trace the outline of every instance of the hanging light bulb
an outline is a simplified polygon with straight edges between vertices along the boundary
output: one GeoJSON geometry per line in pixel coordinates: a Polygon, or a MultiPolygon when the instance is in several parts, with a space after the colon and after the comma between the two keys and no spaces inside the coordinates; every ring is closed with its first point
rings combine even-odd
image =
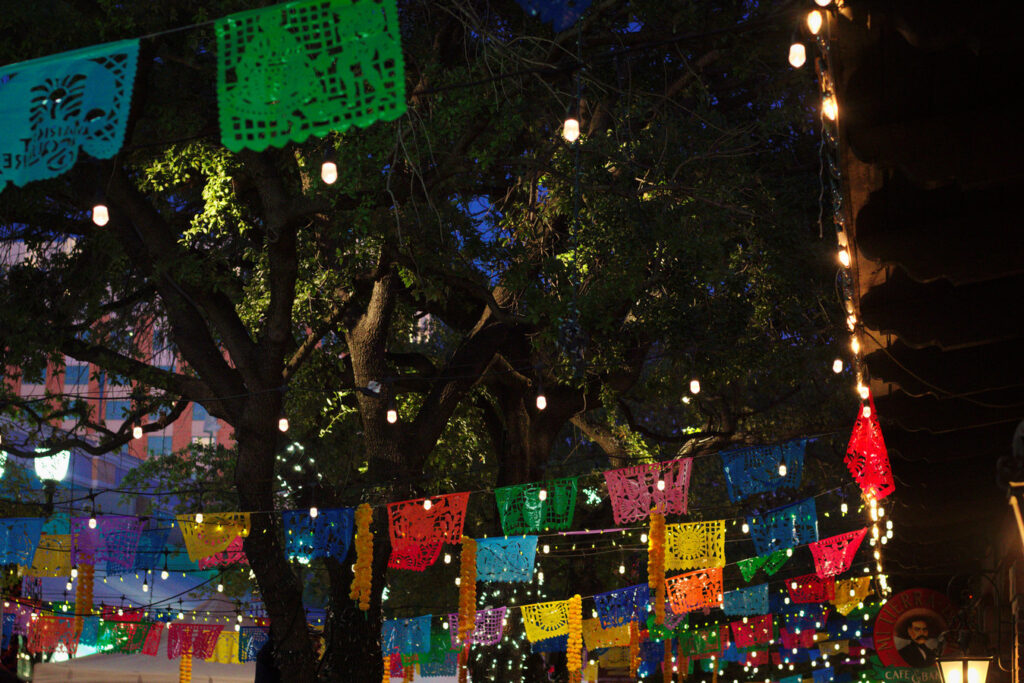
{"type": "Polygon", "coordinates": [[[177,616],[178,620],[184,620],[185,616],[183,612],[179,612],[177,616]]]}
{"type": "Polygon", "coordinates": [[[103,202],[97,202],[92,209],[92,220],[96,226],[103,227],[109,222],[109,215],[108,208],[103,202]]]}
{"type": "Polygon", "coordinates": [[[423,502],[423,509],[429,511],[432,507],[432,502],[429,498],[425,498],[423,502]]]}
{"type": "Polygon", "coordinates": [[[741,527],[741,529],[742,533],[747,534],[749,533],[750,529],[748,522],[744,522],[741,527]]]}
{"type": "Polygon", "coordinates": [[[97,525],[97,521],[94,515],[91,515],[88,521],[88,525],[90,529],[96,529],[97,525]]]}
{"type": "Polygon", "coordinates": [[[576,141],[580,135],[580,128],[578,120],[572,117],[567,117],[563,124],[562,135],[565,140],[571,143],[576,141]]]}
{"type": "Polygon", "coordinates": [[[850,254],[848,250],[844,248],[838,251],[838,260],[843,267],[849,267],[851,263],[851,258],[850,254]]]}
{"type": "Polygon", "coordinates": [[[867,386],[862,384],[857,387],[858,394],[862,400],[867,400],[869,397],[869,390],[867,386]]]}
{"type": "Polygon", "coordinates": [[[204,518],[203,513],[199,512],[195,514],[195,522],[198,524],[202,524],[204,520],[204,518]]]}
{"type": "Polygon", "coordinates": [[[785,461],[779,463],[778,472],[779,476],[785,477],[788,471],[785,461]]]}
{"type": "Polygon", "coordinates": [[[839,374],[843,371],[844,365],[842,360],[838,358],[833,361],[832,369],[835,374],[839,374]]]}
{"type": "Polygon", "coordinates": [[[539,392],[536,397],[536,408],[541,411],[545,410],[547,406],[547,401],[542,388],[539,392]]]}
{"type": "Polygon", "coordinates": [[[664,491],[666,486],[664,479],[660,478],[659,478],[656,485],[658,491],[664,491]]]}
{"type": "Polygon", "coordinates": [[[813,10],[808,13],[806,22],[807,22],[808,29],[812,35],[817,35],[822,27],[823,19],[822,13],[816,10],[813,10]]]}
{"type": "Polygon", "coordinates": [[[450,564],[452,560],[452,556],[448,553],[445,553],[443,558],[445,564],[450,564]]]}
{"type": "Polygon", "coordinates": [[[132,437],[137,440],[142,438],[143,434],[143,429],[140,425],[133,426],[132,437]]]}
{"type": "Polygon", "coordinates": [[[701,389],[699,380],[695,379],[692,379],[689,384],[689,389],[691,393],[695,395],[699,393],[701,389]]]}
{"type": "Polygon", "coordinates": [[[548,554],[550,552],[550,548],[549,544],[544,544],[542,548],[542,550],[544,554],[548,554]]]}
{"type": "Polygon", "coordinates": [[[219,593],[223,593],[224,589],[224,587],[222,583],[218,583],[217,586],[217,592],[219,593]]]}
{"type": "Polygon", "coordinates": [[[788,60],[792,67],[799,68],[805,64],[806,60],[806,50],[804,45],[799,42],[794,42],[790,45],[788,60]]]}
{"type": "Polygon", "coordinates": [[[815,2],[818,6],[823,7],[827,7],[831,4],[831,0],[815,0],[815,2]]]}
{"type": "Polygon", "coordinates": [[[318,508],[314,506],[312,506],[309,511],[309,514],[310,518],[314,519],[318,517],[318,508]]]}
{"type": "Polygon", "coordinates": [[[625,564],[620,564],[619,569],[619,573],[621,574],[625,574],[626,569],[624,565],[625,564]]]}
{"type": "Polygon", "coordinates": [[[76,579],[78,577],[79,573],[77,567],[72,567],[70,574],[70,575],[72,579],[76,579]]]}
{"type": "MultiPolygon", "coordinates": [[[[869,405],[864,405],[862,408],[862,413],[865,418],[870,418],[871,414],[871,409],[869,405]]],[[[865,395],[865,401],[867,397],[865,395]]]]}
{"type": "Polygon", "coordinates": [[[538,495],[538,499],[541,501],[545,501],[547,498],[548,494],[546,489],[543,488],[539,490],[538,495]]]}
{"type": "Polygon", "coordinates": [[[321,166],[321,178],[325,184],[331,185],[338,180],[338,170],[336,162],[326,157],[321,166]]]}
{"type": "Polygon", "coordinates": [[[142,586],[142,590],[144,593],[149,591],[149,588],[148,583],[145,579],[142,586]]]}
{"type": "Polygon", "coordinates": [[[827,95],[822,102],[822,114],[831,121],[835,121],[838,114],[838,105],[833,95],[827,95]]]}
{"type": "Polygon", "coordinates": [[[66,584],[66,589],[67,591],[71,591],[73,589],[73,585],[71,581],[68,581],[66,584]]]}
{"type": "Polygon", "coordinates": [[[169,577],[169,572],[166,567],[161,571],[161,580],[167,580],[169,577]]]}
{"type": "Polygon", "coordinates": [[[851,349],[854,354],[859,354],[860,350],[860,344],[858,339],[855,335],[851,337],[850,346],[851,349]]]}
{"type": "Polygon", "coordinates": [[[288,431],[289,427],[289,422],[286,416],[280,416],[278,423],[278,428],[280,432],[284,433],[288,431]]]}
{"type": "Polygon", "coordinates": [[[841,514],[846,515],[848,511],[848,506],[846,502],[842,502],[840,507],[841,513],[841,514]]]}

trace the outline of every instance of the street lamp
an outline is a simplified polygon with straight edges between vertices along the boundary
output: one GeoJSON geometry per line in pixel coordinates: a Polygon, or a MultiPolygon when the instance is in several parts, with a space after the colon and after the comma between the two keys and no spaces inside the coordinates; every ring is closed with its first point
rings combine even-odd
{"type": "Polygon", "coordinates": [[[943,683],[985,683],[989,667],[992,661],[992,657],[979,657],[961,656],[963,657],[939,658],[936,663],[943,683]]]}
{"type": "MultiPolygon", "coordinates": [[[[53,501],[57,483],[63,480],[66,476],[70,459],[70,451],[62,450],[48,456],[42,456],[34,458],[34,466],[36,474],[43,483],[46,499],[44,509],[47,517],[53,513],[53,501]]],[[[36,452],[45,452],[47,449],[37,447],[36,452]]]]}

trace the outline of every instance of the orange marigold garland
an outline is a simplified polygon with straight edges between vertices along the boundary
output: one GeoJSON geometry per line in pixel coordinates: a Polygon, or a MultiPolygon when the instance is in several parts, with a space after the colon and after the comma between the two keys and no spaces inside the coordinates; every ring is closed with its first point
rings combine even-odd
{"type": "Polygon", "coordinates": [[[391,659],[389,655],[385,655],[383,658],[383,672],[382,683],[390,683],[391,676],[390,673],[390,659],[391,659]]]}
{"type": "Polygon", "coordinates": [[[630,621],[630,677],[636,677],[638,673],[640,665],[640,653],[639,628],[636,621],[630,621]]]}
{"type": "Polygon", "coordinates": [[[666,586],[665,581],[665,518],[663,514],[652,511],[650,515],[650,523],[648,539],[649,549],[648,564],[649,586],[654,592],[654,602],[655,624],[663,625],[665,621],[666,586]]]}
{"type": "Polygon", "coordinates": [[[476,577],[477,573],[476,556],[476,541],[463,535],[462,540],[459,603],[458,636],[459,640],[468,643],[469,636],[475,631],[476,607],[476,577]]]}
{"type": "Polygon", "coordinates": [[[93,604],[94,582],[94,566],[89,564],[84,564],[78,567],[78,575],[75,600],[76,598],[74,625],[75,633],[80,634],[84,623],[84,615],[88,614],[92,614],[93,604]]]}
{"type": "Polygon", "coordinates": [[[373,514],[372,509],[367,503],[360,504],[355,512],[356,530],[355,543],[357,554],[350,594],[350,598],[359,602],[359,609],[365,612],[369,609],[372,581],[373,533],[370,529],[373,514]]]}
{"type": "Polygon", "coordinates": [[[416,668],[416,664],[413,660],[403,667],[403,683],[410,683],[413,681],[416,668]]]}
{"type": "Polygon", "coordinates": [[[191,683],[192,679],[192,655],[187,653],[180,656],[179,667],[179,683],[191,683]]]}
{"type": "Polygon", "coordinates": [[[458,666],[458,683],[467,683],[468,669],[469,643],[467,643],[459,653],[457,658],[458,666]]]}
{"type": "Polygon", "coordinates": [[[569,600],[568,617],[568,627],[569,631],[567,645],[567,667],[570,672],[577,673],[581,671],[581,650],[583,645],[582,638],[582,604],[580,595],[576,594],[569,600]]]}

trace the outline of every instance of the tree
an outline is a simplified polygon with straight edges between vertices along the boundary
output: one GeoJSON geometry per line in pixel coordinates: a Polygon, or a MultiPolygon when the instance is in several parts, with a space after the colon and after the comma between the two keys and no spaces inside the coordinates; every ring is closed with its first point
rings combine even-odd
{"type": "MultiPolygon", "coordinates": [[[[49,444],[103,452],[126,443],[139,417],[156,412],[163,427],[192,400],[234,428],[237,445],[230,502],[244,510],[394,500],[433,488],[423,471],[464,482],[457,464],[480,458],[472,449],[486,449],[498,485],[538,479],[564,436],[577,430],[617,465],[735,441],[777,438],[829,425],[828,397],[836,395],[825,361],[835,328],[828,314],[830,265],[815,230],[817,183],[809,110],[800,96],[810,88],[783,63],[788,25],[784,3],[596,2],[574,29],[555,34],[512,2],[423,1],[399,2],[409,110],[401,119],[263,152],[230,153],[218,144],[212,31],[207,26],[145,39],[125,149],[114,161],[83,161],[63,177],[4,190],[0,221],[8,254],[0,283],[3,362],[26,371],[68,357],[95,364],[133,387],[132,413],[118,432],[64,396],[30,406],[7,394],[2,405],[30,422],[74,415],[77,427],[49,444]],[[315,457],[295,472],[276,424],[285,410],[315,457]],[[165,339],[184,363],[177,372],[157,367],[143,338],[165,339]],[[316,178],[325,147],[337,155],[340,178],[330,187],[316,178]],[[573,146],[558,135],[567,111],[580,118],[584,136],[573,146]],[[106,198],[112,220],[100,229],[87,212],[98,192],[106,198]],[[402,419],[395,425],[385,417],[392,401],[402,419]],[[703,391],[690,399],[687,386],[699,377],[703,391]],[[534,399],[542,386],[548,407],[539,411],[534,399]],[[411,339],[428,325],[433,331],[426,342],[411,339]]],[[[330,604],[326,654],[318,664],[303,628],[302,586],[285,556],[274,515],[256,515],[245,548],[269,614],[279,663],[294,681],[379,679],[380,596],[365,620],[348,600],[350,562],[325,562],[330,604]]],[[[175,1],[156,8],[68,2],[44,25],[28,9],[2,19],[9,42],[2,59],[12,62],[97,40],[146,34],[242,9],[242,3],[175,1]]],[[[378,532],[374,579],[381,586],[387,553],[386,534],[378,532]]]]}

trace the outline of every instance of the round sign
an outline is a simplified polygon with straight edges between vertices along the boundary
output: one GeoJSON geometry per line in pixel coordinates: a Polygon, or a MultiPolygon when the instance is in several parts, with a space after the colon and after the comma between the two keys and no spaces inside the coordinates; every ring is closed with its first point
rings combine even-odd
{"type": "Polygon", "coordinates": [[[954,649],[951,643],[947,643],[947,651],[943,653],[938,652],[940,634],[946,631],[956,611],[945,595],[930,589],[918,588],[901,592],[890,598],[878,613],[874,626],[874,646],[884,666],[897,667],[934,667],[937,656],[954,649]]]}

